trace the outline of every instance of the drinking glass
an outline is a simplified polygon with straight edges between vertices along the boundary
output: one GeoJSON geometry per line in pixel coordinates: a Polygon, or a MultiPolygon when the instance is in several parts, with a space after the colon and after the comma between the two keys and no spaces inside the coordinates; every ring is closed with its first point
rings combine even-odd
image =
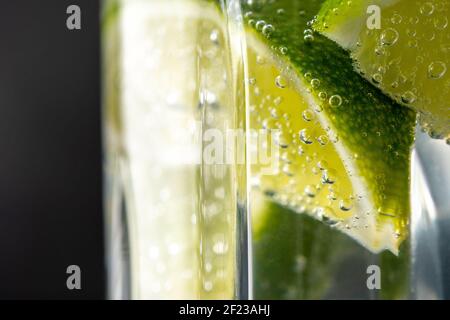
{"type": "MultiPolygon", "coordinates": [[[[444,299],[449,297],[448,250],[450,206],[447,195],[450,188],[450,148],[444,141],[432,139],[418,127],[415,132],[415,142],[411,150],[409,230],[397,252],[371,250],[348,236],[341,222],[331,220],[310,204],[319,191],[333,183],[326,179],[321,186],[308,186],[299,194],[296,186],[327,171],[319,165],[336,161],[332,153],[319,160],[301,128],[299,137],[290,127],[292,117],[313,117],[315,111],[311,110],[290,114],[277,106],[295,101],[295,86],[289,83],[293,71],[289,66],[280,71],[271,52],[255,43],[248,26],[252,6],[275,2],[270,0],[104,0],[102,13],[103,83],[103,118],[105,189],[105,219],[108,275],[108,296],[112,299],[444,299]],[[306,162],[314,162],[310,171],[292,161],[289,152],[307,158],[306,162]]],[[[352,211],[356,219],[367,212],[357,212],[359,207],[341,202],[344,211],[352,211]]],[[[334,136],[325,134],[319,143],[333,150],[334,136]]],[[[350,196],[351,202],[361,201],[358,197],[350,196]]],[[[298,12],[302,12],[302,0],[298,2],[298,12]]],[[[286,54],[281,47],[277,54],[286,54]]]]}

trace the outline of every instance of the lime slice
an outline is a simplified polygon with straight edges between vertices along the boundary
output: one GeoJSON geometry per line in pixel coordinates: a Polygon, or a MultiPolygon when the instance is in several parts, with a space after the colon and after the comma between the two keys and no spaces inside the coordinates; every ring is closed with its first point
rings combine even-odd
{"type": "MultiPolygon", "coordinates": [[[[278,203],[299,212],[304,212],[349,235],[375,253],[387,248],[397,255],[400,243],[406,238],[409,219],[409,172],[410,150],[413,139],[415,113],[397,105],[354,72],[351,59],[345,51],[330,40],[312,31],[308,23],[319,10],[322,1],[302,1],[281,0],[276,2],[253,1],[243,6],[247,33],[249,90],[252,128],[277,129],[282,133],[277,141],[281,151],[278,171],[273,174],[261,174],[254,179],[260,189],[278,203]]],[[[254,166],[254,172],[262,172],[262,166],[254,166]]]]}
{"type": "Polygon", "coordinates": [[[408,295],[410,268],[409,260],[410,254],[408,241],[403,242],[398,256],[394,256],[391,252],[386,251],[378,255],[370,255],[360,246],[349,237],[337,230],[331,229],[324,224],[307,215],[297,213],[269,200],[257,192],[253,192],[251,202],[257,214],[257,221],[254,225],[253,232],[253,290],[255,299],[332,299],[336,296],[340,299],[357,299],[374,298],[374,293],[366,288],[366,269],[368,264],[377,264],[383,270],[381,278],[381,289],[376,296],[383,299],[406,299],[408,295]],[[346,278],[345,272],[355,273],[351,279],[346,278]],[[358,292],[356,297],[353,292],[358,292]]]}
{"type": "Polygon", "coordinates": [[[421,1],[399,0],[373,0],[351,1],[329,0],[323,6],[314,24],[315,29],[351,52],[355,68],[367,79],[399,103],[419,111],[421,125],[432,137],[450,140],[450,71],[446,70],[450,67],[450,2],[438,0],[421,1]]]}

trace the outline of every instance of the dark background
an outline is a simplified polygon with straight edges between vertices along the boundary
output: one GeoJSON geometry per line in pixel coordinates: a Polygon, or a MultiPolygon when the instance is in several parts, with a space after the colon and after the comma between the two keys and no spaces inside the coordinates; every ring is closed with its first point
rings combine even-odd
{"type": "Polygon", "coordinates": [[[11,1],[1,0],[0,5],[0,298],[12,299],[17,298],[98,299],[104,297],[104,273],[101,189],[101,142],[99,48],[99,1],[89,0],[17,0],[11,1]],[[66,267],[72,264],[80,265],[82,290],[68,290],[66,286],[66,267]],[[66,8],[72,4],[80,5],[82,29],[71,31],[66,28],[66,8]]]}

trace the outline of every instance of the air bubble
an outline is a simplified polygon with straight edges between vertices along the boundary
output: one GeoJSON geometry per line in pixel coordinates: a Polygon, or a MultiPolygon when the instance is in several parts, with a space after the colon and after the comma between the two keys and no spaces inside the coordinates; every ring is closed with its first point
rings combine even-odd
{"type": "Polygon", "coordinates": [[[304,36],[304,40],[306,43],[310,43],[314,41],[315,39],[313,35],[312,34],[308,34],[304,36]]]}
{"type": "Polygon", "coordinates": [[[270,24],[265,25],[262,29],[262,32],[264,36],[269,37],[273,33],[274,29],[274,27],[270,24]]]}
{"type": "Polygon", "coordinates": [[[353,204],[351,200],[349,199],[343,199],[339,201],[339,208],[343,211],[349,211],[353,208],[353,204]]]}
{"type": "Polygon", "coordinates": [[[307,185],[304,190],[305,195],[306,195],[311,198],[316,196],[316,190],[315,186],[309,185],[307,185]]]}
{"type": "Polygon", "coordinates": [[[326,170],[328,168],[328,164],[325,160],[321,160],[317,163],[317,167],[321,170],[326,170]]]}
{"type": "Polygon", "coordinates": [[[261,65],[265,64],[265,59],[261,56],[257,56],[256,61],[257,63],[261,65]]]}
{"type": "Polygon", "coordinates": [[[320,85],[320,80],[318,79],[312,79],[310,83],[313,89],[317,89],[320,85]]]}
{"type": "Polygon", "coordinates": [[[218,30],[215,29],[211,31],[210,35],[210,39],[212,43],[217,44],[218,44],[219,40],[219,34],[218,30]]]}
{"type": "Polygon", "coordinates": [[[261,30],[266,26],[266,22],[264,20],[261,20],[257,21],[255,26],[257,30],[261,30]]]}
{"type": "Polygon", "coordinates": [[[315,116],[313,112],[310,110],[305,110],[304,112],[303,110],[302,116],[304,120],[309,122],[309,121],[313,120],[315,116]]]}
{"type": "Polygon", "coordinates": [[[342,102],[342,98],[338,95],[334,95],[330,97],[329,101],[329,105],[332,107],[337,107],[341,106],[342,102]]]}
{"type": "Polygon", "coordinates": [[[448,25],[448,21],[447,17],[443,16],[437,16],[439,17],[435,17],[433,21],[435,28],[439,30],[444,30],[448,25]]]}
{"type": "Polygon", "coordinates": [[[326,135],[322,135],[318,137],[317,140],[320,144],[320,145],[325,146],[327,144],[328,144],[329,139],[328,138],[326,135]]]}
{"type": "Polygon", "coordinates": [[[445,63],[441,61],[437,61],[432,63],[428,66],[428,76],[432,79],[439,79],[443,77],[447,70],[447,67],[445,63]]]}
{"type": "Polygon", "coordinates": [[[394,14],[391,19],[391,22],[394,24],[399,24],[401,23],[403,18],[402,17],[402,16],[398,14],[394,14]]]}
{"type": "Polygon", "coordinates": [[[279,88],[285,88],[287,86],[287,82],[285,78],[283,77],[285,76],[280,75],[276,77],[275,82],[276,86],[279,88]]]}
{"type": "Polygon", "coordinates": [[[393,28],[389,28],[385,30],[384,30],[381,35],[381,43],[386,46],[390,46],[395,44],[397,41],[399,36],[398,32],[394,29],[393,28]]]}
{"type": "Polygon", "coordinates": [[[429,16],[432,15],[435,9],[434,5],[430,2],[427,2],[423,4],[420,9],[420,13],[423,15],[429,16]]]}
{"type": "Polygon", "coordinates": [[[416,101],[416,97],[414,93],[410,91],[406,91],[401,97],[402,102],[406,104],[410,104],[415,102],[416,101]]]}
{"type": "Polygon", "coordinates": [[[309,129],[302,129],[299,133],[299,137],[302,142],[306,144],[312,144],[313,142],[311,138],[311,136],[308,130],[309,129]]]}
{"type": "Polygon", "coordinates": [[[273,101],[276,106],[278,106],[282,103],[283,99],[283,98],[279,96],[280,97],[276,97],[273,101]]]}
{"type": "Polygon", "coordinates": [[[336,178],[335,173],[333,169],[328,169],[330,170],[323,170],[322,175],[322,180],[321,180],[323,184],[333,184],[336,180],[336,178]]]}
{"type": "Polygon", "coordinates": [[[376,73],[372,75],[372,82],[375,84],[380,84],[382,82],[382,78],[383,78],[381,74],[380,73],[376,73]]]}
{"type": "Polygon", "coordinates": [[[319,92],[318,96],[320,100],[326,100],[327,98],[327,93],[322,91],[320,92],[319,92]]]}

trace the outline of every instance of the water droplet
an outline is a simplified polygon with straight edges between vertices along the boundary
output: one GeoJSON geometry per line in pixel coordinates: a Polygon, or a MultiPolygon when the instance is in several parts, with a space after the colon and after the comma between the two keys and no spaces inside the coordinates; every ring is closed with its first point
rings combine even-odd
{"type": "Polygon", "coordinates": [[[277,10],[277,14],[279,15],[283,15],[285,12],[285,10],[281,8],[277,10]]]}
{"type": "Polygon", "coordinates": [[[334,108],[337,107],[341,106],[342,102],[342,98],[338,95],[334,95],[330,97],[329,101],[329,105],[334,108]]]}
{"type": "Polygon", "coordinates": [[[274,29],[274,27],[270,24],[265,25],[262,29],[262,32],[264,36],[269,37],[273,33],[274,29]]]}
{"type": "Polygon", "coordinates": [[[275,83],[278,88],[285,88],[287,85],[287,80],[283,77],[285,76],[280,75],[276,77],[275,82],[275,83]]]}
{"type": "Polygon", "coordinates": [[[248,82],[249,80],[249,84],[253,85],[256,84],[256,79],[254,78],[249,78],[248,82]]]}
{"type": "Polygon", "coordinates": [[[406,104],[410,104],[416,101],[416,97],[414,93],[410,91],[406,91],[401,97],[402,102],[406,104]]]}
{"type": "Polygon", "coordinates": [[[300,16],[304,16],[306,13],[306,11],[304,10],[300,10],[299,13],[300,16]]]}
{"type": "Polygon", "coordinates": [[[434,5],[430,2],[425,2],[420,8],[420,13],[424,15],[428,16],[432,15],[435,9],[434,5]]]}
{"type": "Polygon", "coordinates": [[[388,28],[382,32],[381,37],[381,41],[382,45],[389,46],[390,46],[396,43],[398,39],[399,35],[397,31],[395,29],[391,28],[388,28]]]}
{"type": "Polygon", "coordinates": [[[441,61],[435,61],[437,62],[432,62],[428,67],[428,76],[432,79],[439,79],[443,77],[447,70],[447,67],[445,63],[441,61]]]}
{"type": "Polygon", "coordinates": [[[302,129],[299,133],[299,137],[302,142],[306,144],[312,144],[313,142],[311,138],[311,136],[308,130],[309,129],[302,129]]]}
{"type": "Polygon", "coordinates": [[[283,55],[286,55],[287,53],[287,48],[286,47],[282,47],[281,46],[280,51],[283,55]]]}
{"type": "Polygon", "coordinates": [[[302,116],[304,120],[309,122],[309,121],[313,120],[315,116],[313,112],[310,110],[305,110],[304,112],[303,110],[302,116]]]}

